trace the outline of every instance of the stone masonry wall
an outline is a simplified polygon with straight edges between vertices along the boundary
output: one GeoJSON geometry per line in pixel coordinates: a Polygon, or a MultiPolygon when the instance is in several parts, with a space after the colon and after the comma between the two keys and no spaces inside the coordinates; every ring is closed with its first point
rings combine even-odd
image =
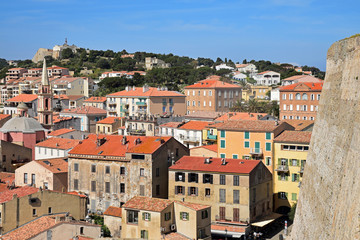
{"type": "Polygon", "coordinates": [[[360,153],[360,36],[355,36],[339,41],[332,45],[328,51],[326,77],[320,102],[319,110],[313,132],[303,180],[301,187],[295,220],[290,239],[296,240],[313,239],[360,239],[360,161],[359,157],[360,153]]]}

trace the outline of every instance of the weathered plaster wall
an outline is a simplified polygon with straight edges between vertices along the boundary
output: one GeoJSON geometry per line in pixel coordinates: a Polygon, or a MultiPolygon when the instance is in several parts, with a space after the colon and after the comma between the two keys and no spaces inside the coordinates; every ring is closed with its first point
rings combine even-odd
{"type": "Polygon", "coordinates": [[[313,132],[302,185],[293,229],[291,235],[292,240],[302,239],[360,239],[360,162],[359,158],[360,148],[360,36],[338,41],[331,46],[328,52],[326,77],[320,102],[319,110],[313,132]]]}

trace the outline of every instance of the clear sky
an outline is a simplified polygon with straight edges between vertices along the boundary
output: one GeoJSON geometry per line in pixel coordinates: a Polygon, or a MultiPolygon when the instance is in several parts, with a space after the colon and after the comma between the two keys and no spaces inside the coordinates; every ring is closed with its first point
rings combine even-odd
{"type": "Polygon", "coordinates": [[[183,56],[197,57],[222,58],[227,57],[235,62],[245,59],[268,60],[275,62],[284,62],[316,66],[325,71],[326,55],[327,50],[333,42],[360,32],[360,0],[237,0],[169,0],[165,1],[151,0],[18,0],[0,0],[0,58],[13,59],[31,59],[39,47],[51,48],[56,44],[63,44],[66,36],[69,44],[91,49],[120,51],[125,48],[128,52],[143,51],[161,53],[171,53],[183,56]]]}

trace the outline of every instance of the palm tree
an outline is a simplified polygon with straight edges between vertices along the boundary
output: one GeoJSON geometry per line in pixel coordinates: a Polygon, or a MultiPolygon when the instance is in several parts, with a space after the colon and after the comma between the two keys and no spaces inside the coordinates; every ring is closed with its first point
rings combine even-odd
{"type": "Polygon", "coordinates": [[[242,98],[241,101],[237,101],[234,105],[230,110],[236,112],[246,112],[247,110],[247,105],[246,103],[242,98]]]}

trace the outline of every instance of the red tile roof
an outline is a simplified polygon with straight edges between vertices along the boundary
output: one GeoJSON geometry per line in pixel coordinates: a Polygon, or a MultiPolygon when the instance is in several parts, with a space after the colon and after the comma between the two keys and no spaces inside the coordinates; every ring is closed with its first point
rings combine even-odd
{"type": "Polygon", "coordinates": [[[218,146],[217,144],[214,144],[210,145],[205,145],[191,148],[191,149],[195,149],[202,148],[215,152],[218,152],[218,146]]]}
{"type": "Polygon", "coordinates": [[[229,112],[215,119],[215,121],[235,120],[258,120],[258,116],[261,117],[268,115],[267,113],[257,113],[239,112],[229,112]]]}
{"type": "Polygon", "coordinates": [[[216,124],[216,128],[222,130],[245,131],[260,132],[271,132],[273,131],[281,125],[284,124],[288,124],[284,122],[278,122],[277,126],[276,121],[266,120],[228,120],[230,121],[226,121],[223,123],[218,123],[216,124]]]}
{"type": "Polygon", "coordinates": [[[117,121],[119,121],[123,118],[121,117],[109,117],[105,118],[97,122],[97,124],[112,124],[116,122],[117,121]]]}
{"type": "Polygon", "coordinates": [[[127,91],[128,90],[125,90],[107,95],[107,96],[112,97],[117,96],[121,97],[122,96],[143,97],[154,97],[161,96],[166,97],[164,96],[179,97],[184,97],[186,96],[176,91],[160,90],[158,89],[153,87],[149,87],[148,91],[144,92],[143,91],[143,87],[136,87],[134,91],[133,88],[131,88],[127,91]]]}
{"type": "Polygon", "coordinates": [[[78,100],[82,98],[86,98],[85,97],[84,95],[67,95],[67,96],[70,101],[74,101],[78,100]]]}
{"type": "Polygon", "coordinates": [[[0,120],[2,120],[6,118],[11,117],[11,115],[7,114],[0,114],[0,120]]]}
{"type": "Polygon", "coordinates": [[[302,82],[301,82],[297,83],[296,83],[289,85],[280,87],[279,90],[282,91],[316,91],[318,92],[322,90],[323,84],[323,83],[302,82]],[[303,89],[305,88],[306,90],[303,89]]]}
{"type": "Polygon", "coordinates": [[[211,76],[206,79],[200,81],[192,85],[186,86],[185,89],[202,88],[235,88],[240,89],[242,88],[238,85],[225,82],[220,80],[221,77],[219,76],[211,76]]]}
{"type": "Polygon", "coordinates": [[[291,143],[298,143],[309,144],[311,139],[311,135],[312,133],[308,131],[285,131],[282,133],[274,139],[274,142],[291,143]]]}
{"type": "Polygon", "coordinates": [[[178,201],[174,201],[177,203],[184,206],[194,210],[197,211],[205,209],[210,207],[212,207],[208,205],[198,204],[188,202],[178,201]]]}
{"type": "Polygon", "coordinates": [[[87,139],[83,140],[81,144],[78,145],[69,152],[69,154],[81,154],[85,155],[108,156],[125,156],[125,153],[135,153],[152,154],[164,143],[171,139],[171,137],[164,137],[142,136],[130,136],[112,135],[108,135],[98,134],[100,135],[90,134],[87,139]],[[97,139],[105,139],[106,141],[101,145],[97,147],[97,139]],[[127,141],[126,145],[122,144],[122,141],[125,136],[127,141]],[[140,139],[140,143],[136,144],[136,139],[140,139]]]}
{"type": "Polygon", "coordinates": [[[171,200],[166,199],[154,198],[140,196],[136,196],[131,199],[125,203],[122,207],[122,208],[126,208],[143,210],[147,211],[160,212],[164,210],[166,208],[174,202],[171,200]]]}
{"type": "Polygon", "coordinates": [[[208,172],[214,172],[231,173],[248,174],[262,161],[254,160],[232,159],[226,159],[226,164],[222,166],[222,162],[221,158],[211,158],[209,164],[205,163],[206,157],[184,156],[168,169],[175,170],[201,171],[208,172]]]}
{"type": "Polygon", "coordinates": [[[80,141],[81,140],[74,139],[60,138],[56,138],[52,137],[54,138],[49,138],[43,141],[36,144],[37,147],[42,147],[59,149],[66,150],[71,149],[78,145],[80,141]]]}
{"type": "Polygon", "coordinates": [[[38,95],[34,94],[19,94],[18,96],[11,98],[5,101],[10,102],[20,102],[29,103],[37,99],[38,99],[38,95]]]}
{"type": "Polygon", "coordinates": [[[67,162],[62,158],[59,158],[55,159],[50,159],[34,160],[34,162],[35,162],[49,170],[54,173],[63,173],[68,172],[68,162],[67,162]]]}
{"type": "Polygon", "coordinates": [[[102,102],[106,102],[106,97],[91,97],[84,101],[85,102],[100,102],[98,103],[102,102]]]}
{"type": "Polygon", "coordinates": [[[54,69],[69,69],[67,68],[56,66],[51,66],[53,67],[48,67],[47,70],[54,69]]]}
{"type": "Polygon", "coordinates": [[[75,131],[75,129],[71,129],[63,128],[61,129],[60,129],[53,131],[47,135],[50,136],[54,136],[52,137],[56,136],[59,136],[64,134],[67,133],[75,131]]]}
{"type": "Polygon", "coordinates": [[[103,214],[106,215],[117,217],[120,217],[121,219],[122,215],[122,209],[119,207],[109,206],[103,214]]]}
{"type": "Polygon", "coordinates": [[[52,81],[50,80],[52,85],[64,85],[72,82],[79,79],[84,79],[81,77],[68,77],[62,76],[64,77],[58,78],[52,81]]]}
{"type": "Polygon", "coordinates": [[[199,121],[190,121],[188,122],[183,125],[179,127],[179,129],[192,130],[201,130],[205,128],[207,126],[213,122],[199,121]]]}
{"type": "Polygon", "coordinates": [[[287,120],[282,120],[285,122],[289,124],[295,128],[294,130],[297,131],[301,131],[310,126],[314,124],[315,121],[311,120],[305,120],[285,119],[287,120]]]}
{"type": "Polygon", "coordinates": [[[1,183],[5,183],[11,185],[15,180],[15,173],[4,172],[0,172],[0,181],[1,183]]]}
{"type": "Polygon", "coordinates": [[[83,194],[81,194],[75,191],[71,191],[73,192],[69,192],[65,193],[68,194],[78,196],[82,198],[87,198],[87,196],[83,194]]]}
{"type": "Polygon", "coordinates": [[[39,189],[32,187],[28,186],[25,186],[21,187],[10,190],[5,191],[0,193],[0,203],[4,203],[9,201],[12,200],[15,194],[18,196],[16,197],[22,197],[35,193],[39,191],[39,189]]]}
{"type": "Polygon", "coordinates": [[[285,79],[282,80],[285,81],[289,81],[296,80],[306,82],[322,82],[324,81],[318,78],[312,77],[314,76],[302,75],[295,75],[290,77],[289,77],[285,79]]]}
{"type": "Polygon", "coordinates": [[[96,115],[98,114],[102,115],[106,115],[107,111],[99,108],[98,108],[90,106],[84,106],[80,107],[71,109],[65,109],[60,113],[65,113],[80,114],[84,114],[88,115],[92,114],[96,115]]]}
{"type": "Polygon", "coordinates": [[[169,123],[165,123],[159,126],[160,127],[172,128],[176,128],[181,124],[183,123],[181,122],[167,122],[169,123]]]}
{"type": "Polygon", "coordinates": [[[165,240],[190,240],[193,238],[189,238],[177,232],[172,232],[165,235],[165,240]]]}
{"type": "Polygon", "coordinates": [[[226,224],[211,224],[211,230],[218,230],[223,231],[227,230],[228,232],[232,232],[245,233],[247,227],[242,226],[238,226],[226,224]]]}
{"type": "Polygon", "coordinates": [[[53,123],[58,123],[64,121],[70,120],[73,118],[71,117],[64,117],[60,116],[57,114],[55,115],[54,113],[53,118],[53,123]]]}
{"type": "Polygon", "coordinates": [[[61,95],[54,95],[54,98],[57,99],[69,99],[69,97],[68,96],[64,94],[59,94],[61,95]]]}

